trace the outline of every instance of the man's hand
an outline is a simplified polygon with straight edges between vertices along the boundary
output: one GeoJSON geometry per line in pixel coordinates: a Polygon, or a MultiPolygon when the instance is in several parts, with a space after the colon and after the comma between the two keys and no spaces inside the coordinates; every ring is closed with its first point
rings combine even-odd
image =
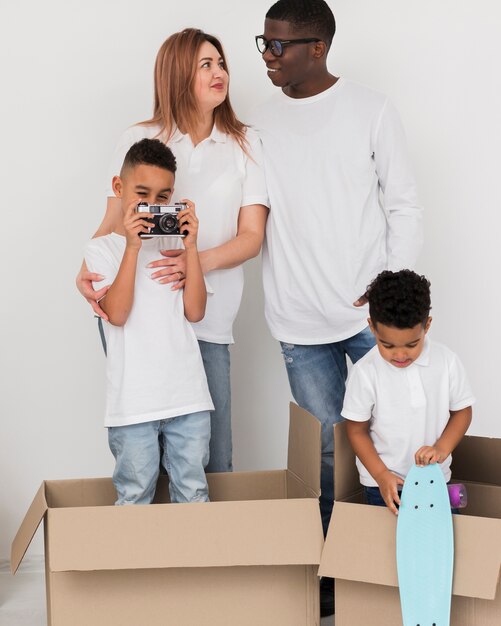
{"type": "Polygon", "coordinates": [[[101,282],[105,277],[100,274],[89,272],[82,269],[77,276],[76,281],[76,285],[79,291],[91,306],[95,314],[107,321],[108,321],[108,317],[97,302],[105,296],[110,286],[106,286],[96,291],[93,287],[93,282],[101,282]]]}
{"type": "Polygon", "coordinates": [[[435,445],[436,446],[424,446],[418,449],[415,455],[415,462],[417,466],[423,467],[430,464],[441,463],[447,458],[448,454],[444,451],[439,448],[435,445]]]}
{"type": "Polygon", "coordinates": [[[398,515],[398,511],[396,504],[400,505],[400,500],[398,492],[398,486],[402,486],[405,482],[400,478],[387,469],[375,478],[378,484],[382,496],[388,508],[396,515],[398,515]]]}
{"type": "Polygon", "coordinates": [[[368,303],[368,299],[366,295],[364,294],[357,300],[352,304],[356,307],[360,307],[368,303]]]}

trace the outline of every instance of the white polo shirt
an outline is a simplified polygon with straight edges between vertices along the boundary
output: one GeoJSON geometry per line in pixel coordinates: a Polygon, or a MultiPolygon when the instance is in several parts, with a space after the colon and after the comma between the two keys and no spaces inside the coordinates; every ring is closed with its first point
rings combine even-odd
{"type": "MultiPolygon", "coordinates": [[[[249,157],[233,138],[214,127],[210,136],[194,147],[189,136],[177,131],[167,144],[176,157],[177,165],[173,202],[186,198],[194,201],[199,222],[198,249],[202,251],[225,243],[236,236],[240,207],[256,204],[269,205],[262,166],[261,143],[254,130],[247,129],[247,137],[249,144],[249,157]]],[[[193,325],[197,338],[206,341],[223,344],[233,343],[232,326],[238,312],[242,295],[244,279],[242,265],[234,268],[209,272],[206,276],[208,295],[206,314],[203,320],[193,325]]],[[[159,127],[135,125],[126,130],[119,141],[110,165],[107,195],[114,196],[111,186],[112,177],[119,174],[126,153],[131,145],[145,138],[159,138],[159,127]]],[[[167,249],[183,247],[177,239],[169,239],[165,245],[167,249]]]]}
{"type": "MultiPolygon", "coordinates": [[[[193,329],[184,316],[183,294],[181,290],[172,291],[169,284],[163,285],[151,279],[146,265],[157,258],[166,241],[158,238],[143,241],[138,257],[133,305],[125,325],[121,328],[104,321],[107,349],[107,396],[105,426],[121,426],[163,419],[213,409],[199,347],[193,329]]],[[[85,247],[85,260],[90,271],[100,273],[106,277],[103,281],[95,284],[95,289],[111,284],[117,275],[126,245],[125,237],[112,233],[92,240],[85,247]]]]}
{"type": "Polygon", "coordinates": [[[265,172],[270,205],[263,256],[263,277],[265,296],[265,314],[272,334],[276,339],[293,344],[324,344],[352,337],[367,326],[367,308],[355,308],[352,303],[363,295],[372,279],[383,269],[397,270],[414,267],[422,242],[422,210],[418,204],[415,184],[406,150],[404,133],[397,112],[384,95],[340,77],[332,87],[313,97],[298,99],[288,97],[280,90],[254,113],[253,123],[262,141],[265,172]]]}
{"type": "MultiPolygon", "coordinates": [[[[457,411],[472,405],[475,401],[459,358],[447,348],[426,338],[423,351],[416,361],[406,368],[397,368],[382,358],[377,345],[353,366],[348,380],[342,413],[343,418],[355,421],[369,421],[370,436],[379,455],[389,470],[404,479],[414,462],[415,452],[423,445],[432,446],[442,434],[450,417],[450,411],[457,411]]],[[[362,485],[377,486],[376,482],[357,457],[357,465],[362,485]]],[[[446,481],[450,480],[451,455],[441,465],[446,481]]]]}

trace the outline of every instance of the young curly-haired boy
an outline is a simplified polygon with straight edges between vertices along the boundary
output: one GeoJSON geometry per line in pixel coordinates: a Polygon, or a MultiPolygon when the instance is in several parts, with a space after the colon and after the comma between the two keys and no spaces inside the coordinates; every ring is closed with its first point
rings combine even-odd
{"type": "Polygon", "coordinates": [[[433,342],[426,336],[431,324],[430,282],[424,277],[406,269],[398,272],[382,271],[370,285],[367,292],[369,303],[369,325],[375,337],[377,345],[353,366],[348,382],[342,414],[347,421],[347,433],[356,455],[360,478],[369,504],[386,505],[395,513],[400,502],[399,493],[406,475],[413,463],[420,465],[440,462],[447,483],[451,476],[451,454],[462,438],[470,425],[474,400],[461,363],[456,355],[443,345],[433,342]]]}

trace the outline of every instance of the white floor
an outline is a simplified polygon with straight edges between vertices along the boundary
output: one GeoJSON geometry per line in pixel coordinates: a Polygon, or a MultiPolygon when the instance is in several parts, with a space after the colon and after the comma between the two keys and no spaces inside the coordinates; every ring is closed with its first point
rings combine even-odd
{"type": "MultiPolygon", "coordinates": [[[[11,576],[9,564],[4,562],[0,563],[0,626],[46,626],[45,601],[45,588],[42,557],[31,557],[24,560],[15,576],[11,576]]],[[[323,618],[320,626],[334,626],[334,618],[323,618]]]]}

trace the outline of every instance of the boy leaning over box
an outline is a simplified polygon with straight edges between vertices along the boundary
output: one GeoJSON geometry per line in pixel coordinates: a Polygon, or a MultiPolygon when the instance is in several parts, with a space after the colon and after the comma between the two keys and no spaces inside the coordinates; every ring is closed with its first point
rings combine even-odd
{"type": "Polygon", "coordinates": [[[426,278],[406,269],[398,272],[384,271],[368,287],[369,313],[369,325],[378,344],[353,366],[348,382],[342,414],[346,419],[347,433],[357,458],[357,465],[368,504],[387,505],[395,514],[400,503],[399,492],[408,471],[414,463],[421,466],[439,462],[447,483],[451,477],[451,454],[462,438],[470,425],[474,400],[461,363],[452,351],[426,337],[431,323],[430,284],[426,278]]]}
{"type": "Polygon", "coordinates": [[[167,247],[164,238],[140,238],[139,233],[148,233],[150,213],[136,211],[138,202],[167,205],[173,192],[176,163],[172,153],[161,141],[145,139],[132,146],[126,154],[120,175],[113,178],[113,191],[122,200],[123,224],[109,235],[93,239],[86,245],[85,258],[89,269],[105,277],[98,285],[111,285],[100,303],[110,322],[105,324],[107,347],[107,404],[105,421],[110,447],[116,461],[113,479],[118,495],[117,504],[147,504],[153,500],[161,461],[169,476],[171,502],[208,501],[208,490],[204,469],[209,457],[210,423],[209,411],[213,409],[197,341],[189,322],[200,321],[204,317],[207,294],[197,252],[198,222],[192,202],[186,200],[187,208],[178,214],[178,221],[186,235],[183,241],[186,252],[186,282],[183,290],[175,290],[150,278],[146,265],[159,257],[159,251],[167,247]],[[160,460],[159,437],[163,443],[163,454],[160,460]]]}

